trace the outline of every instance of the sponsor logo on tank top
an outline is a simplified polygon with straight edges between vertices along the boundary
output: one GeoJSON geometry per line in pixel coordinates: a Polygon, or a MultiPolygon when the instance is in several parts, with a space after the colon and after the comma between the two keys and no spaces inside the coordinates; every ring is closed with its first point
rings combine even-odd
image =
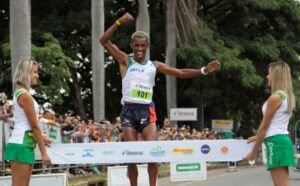
{"type": "Polygon", "coordinates": [[[144,73],[145,69],[135,68],[130,68],[129,71],[132,72],[137,72],[144,73]]]}

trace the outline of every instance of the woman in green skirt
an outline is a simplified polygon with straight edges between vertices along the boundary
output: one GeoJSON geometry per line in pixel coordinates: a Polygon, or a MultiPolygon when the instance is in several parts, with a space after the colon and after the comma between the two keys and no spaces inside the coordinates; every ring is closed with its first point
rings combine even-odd
{"type": "Polygon", "coordinates": [[[38,124],[37,114],[39,114],[39,108],[37,103],[34,99],[29,92],[31,86],[37,84],[38,77],[38,65],[35,61],[29,60],[23,60],[19,62],[14,75],[14,82],[15,92],[13,97],[14,117],[14,128],[6,146],[5,156],[5,160],[9,160],[12,172],[12,186],[29,186],[30,179],[35,159],[34,149],[37,143],[38,144],[44,163],[48,166],[51,162],[49,157],[47,154],[45,147],[49,142],[46,138],[42,136],[41,130],[38,124]]]}
{"type": "Polygon", "coordinates": [[[288,166],[295,166],[294,153],[293,146],[288,134],[288,125],[290,117],[291,117],[294,105],[294,99],[291,76],[290,69],[286,63],[282,62],[277,62],[269,64],[269,69],[267,77],[268,85],[271,89],[271,95],[264,104],[262,108],[263,116],[261,123],[256,136],[251,137],[247,140],[250,142],[255,142],[254,148],[247,156],[247,160],[253,160],[262,142],[264,142],[266,146],[267,162],[267,168],[270,172],[274,185],[279,186],[288,186],[289,176],[288,166]]]}

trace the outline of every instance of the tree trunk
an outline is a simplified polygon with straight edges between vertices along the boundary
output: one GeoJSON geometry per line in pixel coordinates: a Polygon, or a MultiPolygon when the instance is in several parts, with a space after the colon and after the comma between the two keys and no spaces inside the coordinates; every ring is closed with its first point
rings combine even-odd
{"type": "Polygon", "coordinates": [[[97,121],[104,119],[105,115],[105,72],[104,65],[105,61],[104,56],[104,48],[100,45],[99,40],[99,36],[103,34],[104,32],[104,1],[102,0],[92,0],[91,8],[92,10],[92,69],[93,73],[92,77],[93,85],[93,108],[94,120],[97,121]]]}
{"type": "Polygon", "coordinates": [[[72,89],[73,90],[69,91],[74,93],[70,93],[74,104],[74,109],[75,113],[83,117],[87,116],[86,111],[84,105],[84,103],[81,97],[81,92],[78,78],[77,74],[77,70],[73,68],[70,68],[70,71],[72,79],[72,85],[69,87],[72,87],[72,89]]]}
{"type": "MultiPolygon", "coordinates": [[[[167,0],[166,9],[167,9],[166,18],[166,34],[167,38],[166,43],[166,56],[165,63],[170,66],[172,67],[176,67],[176,56],[174,52],[174,51],[176,47],[176,26],[175,13],[177,1],[173,0],[167,0]]],[[[173,108],[177,108],[177,94],[176,77],[166,76],[166,90],[167,104],[167,108],[168,116],[170,116],[170,109],[173,108]]]]}
{"type": "MultiPolygon", "coordinates": [[[[139,10],[136,22],[136,30],[141,31],[142,31],[146,32],[149,36],[149,43],[150,41],[150,22],[148,9],[148,5],[147,0],[139,0],[139,10]]],[[[147,51],[146,60],[149,59],[150,51],[150,46],[147,51]]]]}
{"type": "Polygon", "coordinates": [[[23,59],[30,59],[31,57],[31,0],[10,0],[10,39],[11,55],[12,79],[18,63],[18,62],[23,59]]]}
{"type": "Polygon", "coordinates": [[[198,29],[197,18],[197,0],[181,1],[183,0],[176,0],[177,4],[176,11],[176,24],[177,34],[178,32],[177,40],[179,44],[187,44],[196,43],[198,40],[197,33],[198,29]]]}

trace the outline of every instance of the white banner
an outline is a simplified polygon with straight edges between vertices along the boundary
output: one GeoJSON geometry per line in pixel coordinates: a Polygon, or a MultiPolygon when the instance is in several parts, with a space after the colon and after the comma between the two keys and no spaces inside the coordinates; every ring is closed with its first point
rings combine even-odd
{"type": "Polygon", "coordinates": [[[202,161],[195,161],[185,160],[187,161],[175,162],[171,162],[170,167],[170,180],[173,181],[183,181],[202,180],[206,180],[207,178],[207,171],[206,162],[202,161]]]}
{"type": "Polygon", "coordinates": [[[91,163],[104,164],[127,163],[167,162],[180,161],[188,159],[198,161],[238,161],[243,159],[252,148],[253,145],[247,144],[247,140],[193,140],[189,141],[154,141],[132,142],[93,143],[62,144],[53,144],[52,147],[47,149],[49,156],[54,164],[87,164],[91,163]]]}
{"type": "Polygon", "coordinates": [[[197,108],[171,108],[170,111],[170,120],[173,121],[197,121],[197,108]]]}

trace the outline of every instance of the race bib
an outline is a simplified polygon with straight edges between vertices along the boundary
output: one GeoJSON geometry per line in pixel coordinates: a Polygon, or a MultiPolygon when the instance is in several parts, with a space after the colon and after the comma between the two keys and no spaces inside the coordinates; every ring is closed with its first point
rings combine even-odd
{"type": "Polygon", "coordinates": [[[152,100],[152,95],[153,93],[152,86],[146,84],[133,82],[131,84],[131,91],[130,89],[131,94],[131,98],[135,100],[139,100],[146,101],[148,102],[152,100]]]}

